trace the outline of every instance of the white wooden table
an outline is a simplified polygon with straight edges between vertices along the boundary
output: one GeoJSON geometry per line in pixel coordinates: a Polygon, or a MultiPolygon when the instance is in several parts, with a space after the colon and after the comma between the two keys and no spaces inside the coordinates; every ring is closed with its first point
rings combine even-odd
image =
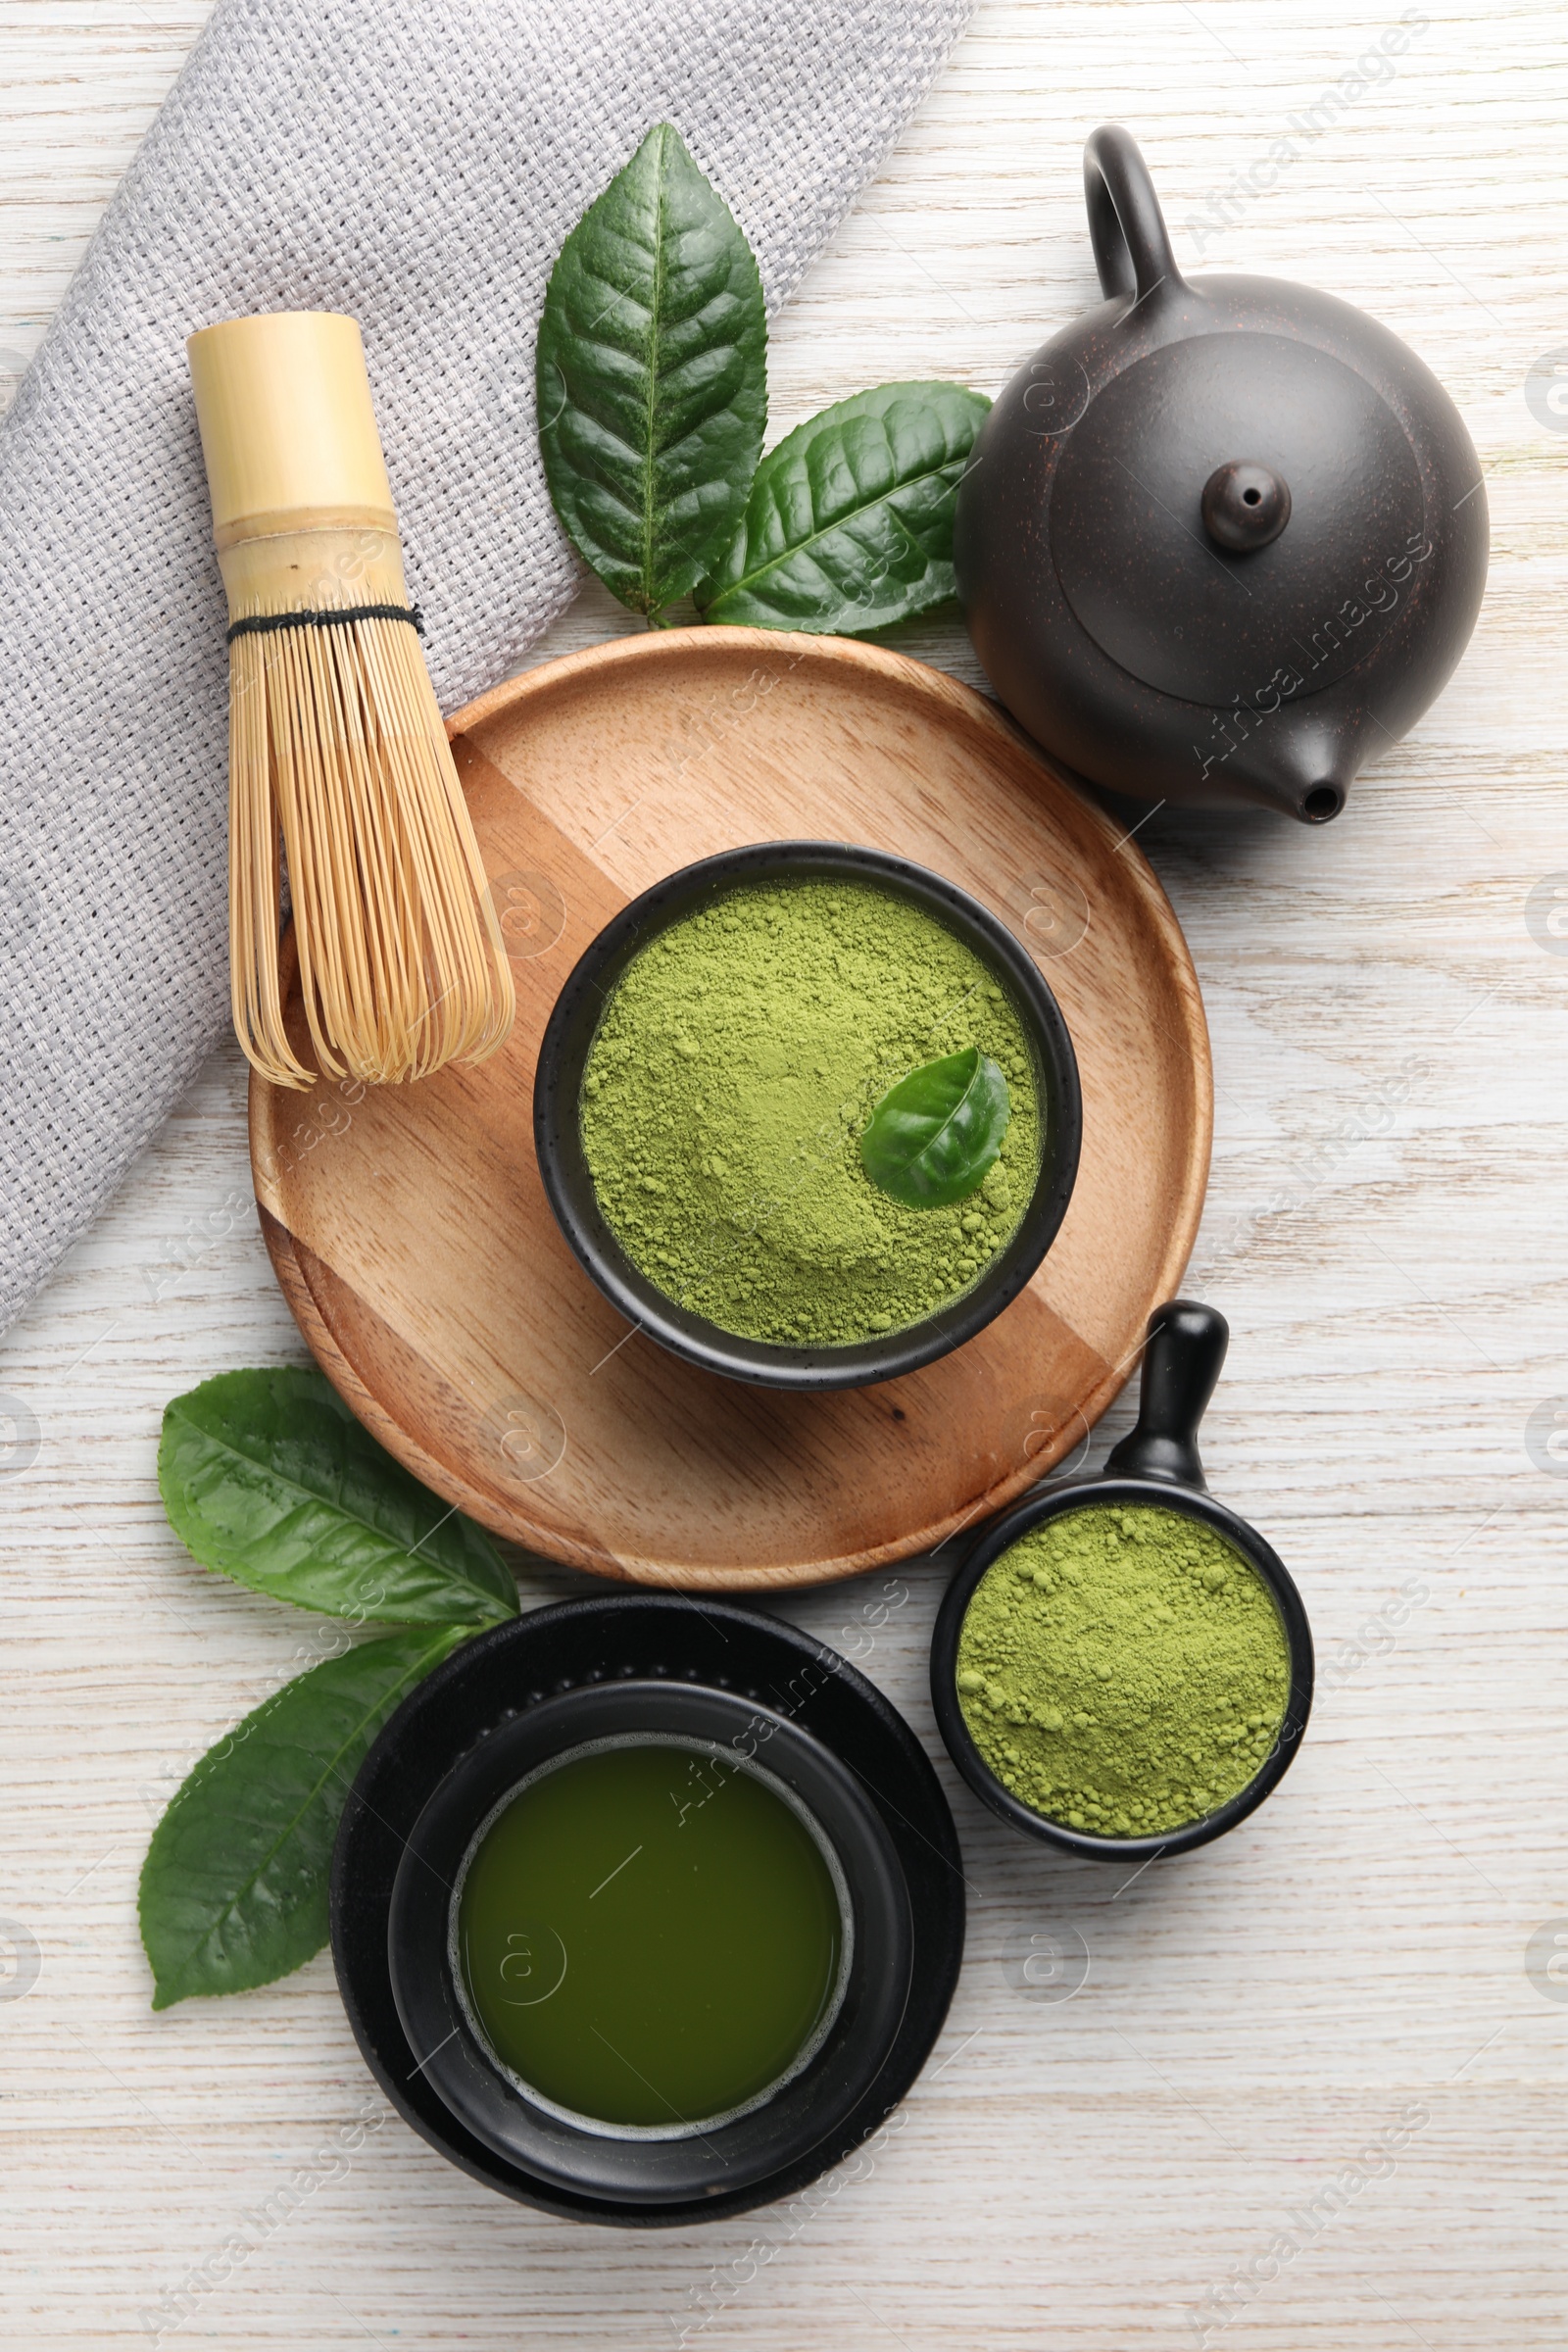
{"type": "MultiPolygon", "coordinates": [[[[1222,2342],[1228,2352],[1561,2351],[1568,2299],[1564,2128],[1568,1940],[1563,1755],[1568,1444],[1552,1458],[1549,1399],[1568,1396],[1562,1122],[1568,1110],[1568,947],[1527,912],[1544,877],[1568,874],[1561,646],[1568,425],[1536,420],[1526,373],[1568,337],[1562,230],[1568,36],[1558,0],[1426,0],[1396,72],[1357,90],[1264,190],[1252,169],[1396,19],[1355,0],[984,0],[950,71],[775,334],[774,429],[867,382],[947,373],[992,388],[1092,296],[1078,153],[1097,121],[1122,119],[1146,143],[1184,264],[1298,274],[1373,309],[1412,342],[1456,395],[1488,469],[1495,555],[1481,628],[1448,693],[1323,834],[1250,818],[1154,816],[1141,834],[1191,936],[1212,1024],[1220,1109],[1211,1202],[1189,1285],[1231,1317],[1233,1351],[1204,1444],[1211,1480],[1295,1567],[1320,1638],[1320,1698],[1305,1751],[1266,1812],[1219,1846],[1138,1879],[1052,1862],[1000,1831],[948,1773],[973,1893],[968,1961],[942,2044],[874,2163],[828,2179],[808,2208],[667,2236],[567,2228],[501,2201],[442,2163],[372,2096],[322,1958],[272,1990],[153,2017],[134,1919],[135,1879],[152,1821],[197,1753],[288,1673],[309,1624],[194,1567],[164,1525],[153,1471],[162,1404],[215,1369],[301,1356],[250,1215],[239,1056],[220,1052],[105,1217],[2,1348],[0,1385],[38,1425],[3,1482],[3,1882],[12,1956],[0,2005],[7,2341],[67,2349],[163,2341],[247,2346],[725,2347],[1096,2352],[1222,2342]],[[292,2179],[300,2203],[223,2277],[220,2251],[292,2179]],[[1065,1973],[1033,1994],[1017,1982],[1030,1936],[1055,1937],[1065,1973]],[[373,2125],[355,2154],[310,2169],[328,2138],[367,2109],[373,2125]]],[[[206,14],[201,0],[2,0],[0,368],[24,366],[113,184],[206,14]]],[[[923,1682],[938,1575],[920,1566],[865,1664],[938,1751],[923,1682]]],[[[858,1625],[874,1588],[810,1595],[788,1613],[831,1641],[858,1625]]],[[[906,632],[908,649],[976,676],[956,626],[906,632]]],[[[624,623],[587,597],[539,658],[624,623]]]]}

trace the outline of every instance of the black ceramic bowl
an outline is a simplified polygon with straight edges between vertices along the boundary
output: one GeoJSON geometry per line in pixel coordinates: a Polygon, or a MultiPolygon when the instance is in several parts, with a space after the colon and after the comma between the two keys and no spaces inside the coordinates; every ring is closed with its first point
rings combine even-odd
{"type": "Polygon", "coordinates": [[[947,1591],[934,1630],[931,1653],[931,1690],[938,1725],[953,1760],[971,1788],[996,1814],[1026,1835],[1085,1858],[1132,1863],[1190,1851],[1223,1835],[1249,1816],[1276,1787],[1294,1759],[1308,1719],[1313,1686],[1313,1648],[1305,1609],[1290,1573],[1261,1535],[1206,1492],[1196,1441],[1199,1424],[1219,1374],[1229,1335],[1223,1317],[1206,1305],[1174,1299],[1152,1316],[1144,1354],[1140,1422],[1107,1457],[1106,1476],[1053,1487],[990,1525],[974,1545],[947,1591]],[[1013,1794],[988,1767],[965,1723],[956,1684],[959,1635],[968,1603],[987,1569],[1019,1539],[1050,1520],[1093,1506],[1125,1507],[1139,1504],[1174,1511],[1211,1527],[1252,1565],[1273,1597],[1288,1644],[1290,1677],[1286,1708],[1273,1746],[1251,1781],[1221,1807],[1176,1829],[1143,1837],[1102,1837],[1048,1818],[1013,1794]]]}
{"type": "Polygon", "coordinates": [[[758,1699],[683,1682],[622,1680],[558,1693],[487,1735],[443,1780],[413,1827],[394,1884],[388,1923],[389,1967],[401,2024],[431,2083],[456,2117],[491,2148],[545,2180],[604,2199],[660,2204],[753,2186],[809,2149],[853,2113],[887,2059],[907,2000],[912,1947],[907,1892],[887,1833],[857,1780],[818,1740],[758,1699]],[[750,1770],[806,1815],[839,1887],[844,1960],[822,2036],[799,2071],[731,2120],[701,2118],[664,2133],[579,2122],[533,2096],[491,2056],[470,2013],[454,1960],[461,1865],[482,1824],[524,1778],[594,1743],[631,1739],[694,1743],[721,1767],[750,1770]]]}
{"type": "Polygon", "coordinates": [[[535,1142],[545,1192],[565,1238],[588,1274],[621,1313],[672,1352],[709,1370],[754,1384],[797,1390],[865,1386],[910,1372],[973,1338],[1017,1296],[1041,1263],[1063,1219],[1075,1180],[1081,1140],[1081,1099],[1075,1054],[1060,1009],[1031,956],[1001,921],[967,894],[927,869],[869,849],[811,841],[745,847],[685,867],[633,900],[594,940],[565,982],[541,1041],[534,1097],[535,1142]],[[938,1312],[899,1331],[849,1346],[793,1348],[734,1335],[678,1305],[631,1262],[601,1213],[579,1136],[579,1091],[589,1051],[607,1001],[630,960],[658,933],[734,886],[804,879],[871,883],[923,906],[977,955],[1003,985],[1030,1039],[1043,1115],[1044,1151],[1033,1196],[1011,1239],[970,1286],[938,1312]]]}
{"type": "Polygon", "coordinates": [[[501,2193],[566,2217],[644,2228],[724,2218],[796,2191],[877,2131],[918,2075],[945,2017],[963,1950],[962,1874],[950,1812],[921,1744],[886,1699],[838,1654],[774,1619],[724,1603],[642,1594],[587,1599],[540,1609],[469,1642],[411,1694],[374,1742],[346,1804],[332,1869],[332,1946],[345,2005],[364,2055],[387,2096],[410,2124],[450,2160],[501,2193]],[[854,1951],[828,2033],[806,2065],[757,2109],[702,2138],[644,2140],[577,2131],[530,2102],[495,2068],[455,1997],[448,1949],[453,1867],[488,1807],[545,1757],[629,1731],[748,1748],[830,1839],[852,1911],[854,1951]]]}

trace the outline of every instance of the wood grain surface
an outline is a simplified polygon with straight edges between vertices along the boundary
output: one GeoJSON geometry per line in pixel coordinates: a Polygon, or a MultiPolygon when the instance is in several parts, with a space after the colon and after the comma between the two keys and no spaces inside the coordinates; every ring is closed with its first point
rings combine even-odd
{"type": "MultiPolygon", "coordinates": [[[[252,1080],[250,1141],[265,1232],[285,1295],[316,1356],[359,1414],[417,1476],[500,1534],[576,1567],[681,1588],[739,1591],[818,1583],[940,1546],[1076,1450],[1127,1377],[1151,1309],[1177,1289],[1201,1213],[1213,1112],[1208,1048],[1197,983],[1174,915],[1134,841],[1041,760],[987,701],[940,672],[877,646],[711,627],[643,635],[564,659],[495,690],[452,720],[458,763],[512,951],[518,1017],[501,1053],[407,1089],[327,1088],[321,1102],[252,1080]],[[692,861],[753,841],[842,840],[902,855],[958,884],[1011,929],[1045,970],[1073,1037],[1085,1108],[1079,1178],[1060,1234],[1022,1296],[963,1348],[896,1382],[815,1395],[754,1390],[678,1361],[613,1309],[580,1268],[547,1205],[534,1153],[531,1105],[539,1040],[566,974],[608,920],[644,888],[692,861]]],[[[289,1002],[296,1052],[309,1052],[297,986],[289,1002]]]]}
{"type": "MultiPolygon", "coordinates": [[[[1494,554],[1479,633],[1445,696],[1325,831],[1158,811],[1137,832],[1186,929],[1204,994],[1217,1077],[1214,1171],[1188,1285],[1231,1318],[1232,1352],[1203,1435],[1210,1484],[1277,1546],[1304,1592],[1320,1649],[1312,1732],[1280,1793],[1232,1838],[1136,1879],[1050,1860],[985,1816],[945,1764],[924,1688],[940,1562],[788,1596],[783,1613],[860,1660],[936,1755],[960,1828],[970,1912],[969,1955],[942,2045],[883,2142],[795,2206],[667,2237],[571,2230],[495,2200],[438,2159],[372,2100],[324,1958],[262,1993],[151,2015],[133,1897],[151,1822],[197,1755],[335,1634],[200,1571],[169,1533],[154,1483],[158,1420],[168,1397],[225,1366],[304,1358],[251,1205],[243,1064],[225,1048],[45,1296],[4,1342],[0,1907],[12,1959],[0,2010],[7,2239],[0,2332],[29,2352],[136,2347],[510,2352],[1561,2352],[1567,2297],[1564,1698],[1568,1653],[1568,1490],[1551,1435],[1567,1395],[1568,958],[1549,921],[1568,879],[1562,619],[1568,583],[1567,437],[1530,408],[1530,370],[1568,343],[1563,136],[1568,56],[1560,0],[1426,0],[1403,50],[1376,60],[1401,0],[982,0],[945,76],[772,334],[772,433],[857,388],[895,377],[955,376],[991,391],[1094,297],[1079,172],[1083,137],[1102,119],[1130,124],[1156,173],[1183,270],[1271,270],[1369,308],[1409,340],[1458,399],[1486,467],[1494,554]]],[[[17,368],[36,343],[110,187],[206,11],[199,0],[3,0],[0,346],[17,368]]],[[[605,598],[586,594],[540,660],[634,629],[605,598]]],[[[980,682],[957,625],[902,630],[898,647],[980,682]]],[[[602,1587],[522,1562],[525,1602],[602,1587]]],[[[1092,1465],[1130,1418],[1125,1396],[1096,1433],[1092,1465]]]]}

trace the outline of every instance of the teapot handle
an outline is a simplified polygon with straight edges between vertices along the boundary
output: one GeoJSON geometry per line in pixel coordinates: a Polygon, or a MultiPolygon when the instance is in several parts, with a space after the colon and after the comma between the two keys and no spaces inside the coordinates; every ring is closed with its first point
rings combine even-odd
{"type": "Polygon", "coordinates": [[[1141,304],[1162,284],[1183,285],[1153,184],[1137,143],[1123,126],[1108,123],[1096,129],[1086,143],[1084,162],[1086,201],[1091,241],[1102,290],[1107,299],[1134,295],[1141,304]]]}

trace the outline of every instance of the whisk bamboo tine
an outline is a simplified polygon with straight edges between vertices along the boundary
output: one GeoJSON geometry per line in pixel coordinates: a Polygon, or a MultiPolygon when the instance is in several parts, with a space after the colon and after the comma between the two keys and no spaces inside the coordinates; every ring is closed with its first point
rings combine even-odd
{"type": "Polygon", "coordinates": [[[514,998],[506,949],[420,647],[418,615],[409,606],[392,500],[374,420],[359,329],[353,319],[325,313],[277,313],[203,328],[187,344],[230,619],[230,988],[236,1035],[253,1066],[275,1085],[309,1087],[319,1074],[395,1082],[495,1052],[511,1029],[514,998]],[[293,903],[301,999],[316,1068],[299,1053],[284,1021],[277,938],[283,862],[293,903]]]}

